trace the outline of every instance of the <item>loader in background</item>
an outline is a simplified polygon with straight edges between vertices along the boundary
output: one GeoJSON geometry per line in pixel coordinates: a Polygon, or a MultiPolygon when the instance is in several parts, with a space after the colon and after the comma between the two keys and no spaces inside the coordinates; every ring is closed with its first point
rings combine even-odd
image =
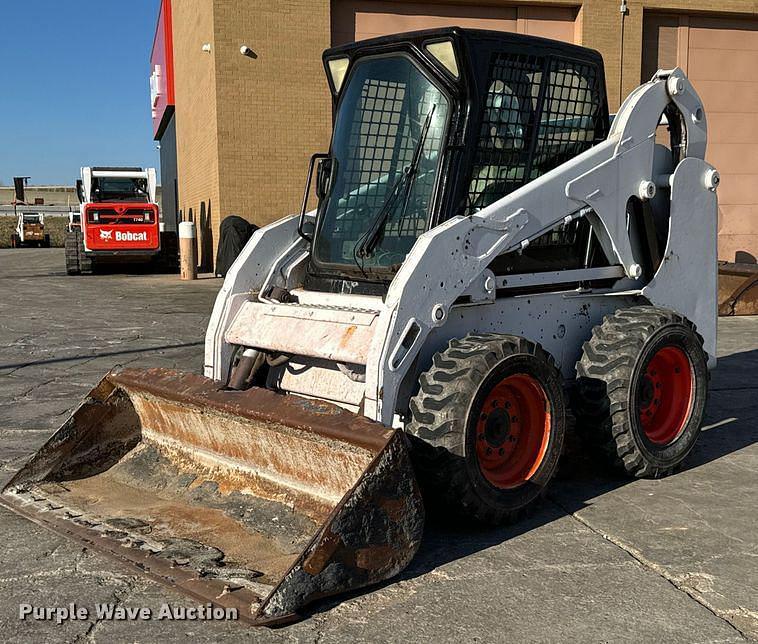
{"type": "Polygon", "coordinates": [[[178,240],[175,232],[164,231],[156,198],[156,173],[154,168],[143,169],[138,167],[83,167],[75,188],[80,204],[78,222],[71,215],[65,239],[65,252],[66,270],[69,275],[89,274],[106,265],[152,264],[156,270],[178,272],[178,240]]]}
{"type": "Polygon", "coordinates": [[[11,247],[16,248],[27,246],[50,247],[50,235],[45,232],[44,214],[40,212],[22,212],[17,214],[17,223],[15,231],[11,237],[11,247]]]}
{"type": "Polygon", "coordinates": [[[590,450],[634,477],[665,477],[684,461],[698,437],[706,403],[708,367],[716,364],[716,171],[704,161],[707,130],[702,102],[680,69],[662,70],[631,94],[609,124],[601,56],[581,47],[521,35],[450,28],[379,38],[327,50],[323,58],[336,113],[330,150],[312,157],[302,212],[257,230],[226,276],[207,329],[204,376],[160,370],[109,373],[61,428],[4,489],[2,503],[33,520],[99,548],[196,597],[241,609],[241,618],[269,625],[293,619],[312,601],[389,578],[409,564],[421,541],[426,502],[438,502],[464,520],[495,523],[516,519],[540,497],[556,471],[571,409],[590,450]],[[305,212],[314,170],[318,208],[305,212]]]}

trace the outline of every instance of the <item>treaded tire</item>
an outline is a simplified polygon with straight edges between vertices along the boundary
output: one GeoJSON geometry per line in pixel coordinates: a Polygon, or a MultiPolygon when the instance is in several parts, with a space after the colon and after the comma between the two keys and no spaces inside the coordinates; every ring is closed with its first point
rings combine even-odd
{"type": "Polygon", "coordinates": [[[64,247],[66,267],[66,271],[68,275],[76,275],[80,274],[79,261],[79,240],[73,231],[67,231],[65,236],[64,247]]]}
{"type": "Polygon", "coordinates": [[[705,411],[708,389],[707,357],[703,348],[703,339],[697,332],[694,324],[676,312],[652,306],[639,306],[619,310],[593,329],[591,338],[583,345],[583,354],[576,367],[577,375],[574,399],[574,408],[578,426],[584,437],[613,466],[633,476],[643,478],[657,478],[670,475],[692,451],[699,434],[705,411]],[[649,394],[644,393],[646,387],[663,400],[663,395],[654,392],[670,390],[686,369],[679,369],[663,375],[661,382],[651,385],[650,374],[654,359],[664,351],[673,351],[686,357],[685,365],[689,362],[691,380],[687,396],[670,396],[671,403],[660,409],[671,409],[683,404],[681,418],[673,423],[677,428],[668,440],[654,440],[653,428],[643,425],[643,414],[648,414],[649,394]]]}
{"type": "Polygon", "coordinates": [[[452,339],[445,350],[434,355],[431,368],[420,376],[420,390],[410,401],[411,419],[405,430],[412,436],[414,462],[425,497],[430,506],[484,523],[497,524],[514,521],[541,496],[555,473],[562,449],[566,425],[566,407],[562,378],[551,357],[540,345],[517,336],[494,334],[470,334],[461,339],[452,339]],[[528,477],[516,484],[504,487],[493,484],[477,454],[477,440],[483,440],[479,422],[486,417],[484,403],[490,400],[489,395],[512,376],[528,378],[536,382],[544,395],[542,406],[546,428],[541,455],[528,477]]]}

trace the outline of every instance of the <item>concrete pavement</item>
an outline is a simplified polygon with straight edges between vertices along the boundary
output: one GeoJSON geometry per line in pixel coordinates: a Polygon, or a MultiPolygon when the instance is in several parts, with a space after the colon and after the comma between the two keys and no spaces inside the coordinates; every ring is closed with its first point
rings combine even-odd
{"type": "MultiPolygon", "coordinates": [[[[661,481],[629,481],[590,467],[568,467],[534,516],[512,527],[488,530],[430,524],[418,557],[399,578],[362,595],[318,605],[307,620],[279,630],[253,630],[238,623],[212,622],[82,620],[63,623],[18,620],[19,603],[58,607],[73,602],[91,608],[103,601],[127,607],[197,604],[165,588],[133,575],[108,560],[2,509],[0,515],[0,638],[5,641],[171,642],[189,637],[196,641],[422,641],[741,642],[758,636],[758,317],[720,320],[720,366],[713,376],[707,426],[683,472],[661,481]]],[[[0,250],[0,479],[5,482],[63,421],[82,396],[115,364],[174,367],[190,371],[201,370],[203,333],[220,279],[181,283],[173,276],[135,275],[66,276],[60,249],[0,250]]]]}

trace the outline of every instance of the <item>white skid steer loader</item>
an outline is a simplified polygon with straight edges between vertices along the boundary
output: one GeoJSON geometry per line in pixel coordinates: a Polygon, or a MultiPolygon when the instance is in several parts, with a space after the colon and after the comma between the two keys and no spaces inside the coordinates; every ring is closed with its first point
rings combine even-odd
{"type": "Polygon", "coordinates": [[[302,212],[257,230],[232,267],[216,300],[206,339],[204,377],[160,370],[114,372],[106,376],[66,423],[5,488],[1,501],[21,514],[99,547],[194,596],[237,608],[253,623],[282,623],[315,599],[385,580],[406,567],[420,545],[425,497],[473,520],[496,523],[515,518],[538,498],[556,470],[571,409],[586,440],[632,476],[659,477],[674,471],[694,446],[703,419],[709,368],[715,365],[717,172],[705,162],[706,117],[699,97],[680,69],[661,71],[629,96],[610,125],[601,56],[591,50],[533,37],[451,28],[385,37],[331,49],[323,57],[336,112],[330,152],[312,157],[302,212]],[[313,169],[319,207],[306,213],[313,169]]]}

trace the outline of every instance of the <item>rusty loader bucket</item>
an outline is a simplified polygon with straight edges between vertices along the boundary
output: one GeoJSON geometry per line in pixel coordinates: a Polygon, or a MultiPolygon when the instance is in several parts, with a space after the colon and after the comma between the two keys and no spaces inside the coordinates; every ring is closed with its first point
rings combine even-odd
{"type": "Polygon", "coordinates": [[[106,375],[65,423],[3,490],[0,503],[21,515],[108,554],[204,602],[238,610],[240,618],[258,624],[275,624],[295,619],[303,606],[317,599],[391,578],[408,564],[418,548],[423,528],[423,507],[403,434],[333,405],[258,388],[240,392],[220,390],[217,383],[202,377],[160,369],[143,371],[127,370],[106,375]]]}

